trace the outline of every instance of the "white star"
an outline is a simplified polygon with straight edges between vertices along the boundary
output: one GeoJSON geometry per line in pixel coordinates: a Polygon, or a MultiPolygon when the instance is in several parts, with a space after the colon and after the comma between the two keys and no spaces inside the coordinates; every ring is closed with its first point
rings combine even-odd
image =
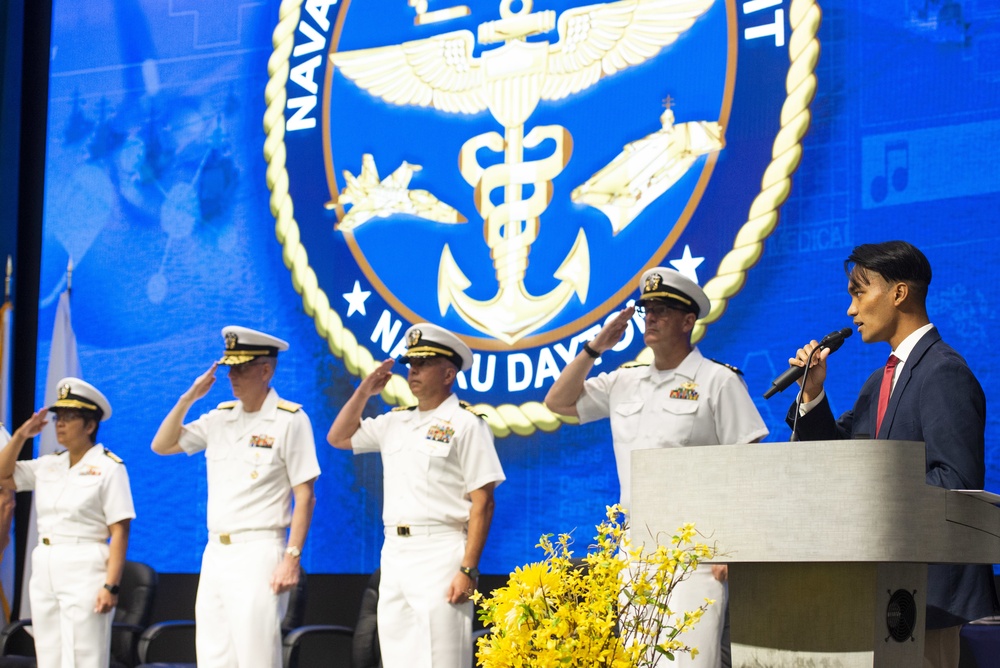
{"type": "Polygon", "coordinates": [[[358,312],[363,316],[366,316],[365,302],[372,293],[369,291],[362,291],[358,279],[354,284],[352,292],[343,294],[344,299],[348,302],[349,305],[346,317],[350,317],[353,313],[358,312]]]}
{"type": "Polygon", "coordinates": [[[678,272],[694,281],[697,284],[699,284],[696,268],[703,263],[705,257],[692,257],[689,245],[685,245],[682,258],[678,260],[672,260],[668,263],[673,266],[678,272]]]}

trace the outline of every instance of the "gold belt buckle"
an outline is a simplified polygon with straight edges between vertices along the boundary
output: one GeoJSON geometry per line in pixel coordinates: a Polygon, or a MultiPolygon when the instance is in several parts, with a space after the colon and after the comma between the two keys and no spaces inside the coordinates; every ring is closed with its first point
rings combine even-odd
{"type": "Polygon", "coordinates": [[[230,545],[232,541],[231,540],[230,534],[220,534],[219,537],[220,543],[224,545],[230,545]]]}
{"type": "Polygon", "coordinates": [[[396,530],[398,536],[409,536],[411,535],[410,531],[410,527],[407,525],[397,525],[396,530]]]}
{"type": "Polygon", "coordinates": [[[43,539],[42,537],[42,543],[45,545],[51,545],[50,539],[48,537],[44,537],[43,539]]]}

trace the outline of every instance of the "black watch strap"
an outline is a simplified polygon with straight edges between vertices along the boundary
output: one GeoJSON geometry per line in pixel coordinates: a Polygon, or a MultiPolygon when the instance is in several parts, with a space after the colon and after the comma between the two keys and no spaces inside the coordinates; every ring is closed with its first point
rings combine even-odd
{"type": "Polygon", "coordinates": [[[120,586],[118,585],[104,584],[104,588],[108,591],[113,595],[118,595],[120,590],[120,586]]]}
{"type": "Polygon", "coordinates": [[[459,570],[471,579],[476,580],[480,577],[480,570],[476,567],[469,567],[461,566],[459,570]]]}
{"type": "Polygon", "coordinates": [[[589,341],[583,345],[583,351],[589,356],[594,359],[600,358],[601,353],[597,351],[590,346],[589,341]]]}

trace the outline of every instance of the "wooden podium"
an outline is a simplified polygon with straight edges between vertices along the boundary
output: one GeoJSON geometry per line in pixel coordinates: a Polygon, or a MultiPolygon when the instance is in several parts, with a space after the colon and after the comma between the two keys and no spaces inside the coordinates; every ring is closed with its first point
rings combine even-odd
{"type": "Polygon", "coordinates": [[[657,534],[667,541],[685,522],[692,522],[723,554],[716,561],[729,563],[731,633],[734,668],[836,667],[914,667],[922,666],[927,563],[1000,563],[1000,509],[976,496],[926,485],[924,444],[899,441],[854,440],[848,441],[769,443],[644,450],[632,454],[632,540],[654,544],[657,534]]]}

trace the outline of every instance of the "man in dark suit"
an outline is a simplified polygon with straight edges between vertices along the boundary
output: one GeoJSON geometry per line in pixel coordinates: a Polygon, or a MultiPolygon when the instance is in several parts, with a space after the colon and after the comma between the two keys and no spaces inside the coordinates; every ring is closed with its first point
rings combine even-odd
{"type": "MultiPolygon", "coordinates": [[[[921,251],[904,241],[859,245],[845,261],[851,303],[848,311],[865,343],[889,342],[893,352],[884,368],[876,370],[864,384],[853,408],[835,420],[823,388],[829,350],[817,351],[803,389],[797,432],[802,440],[865,438],[922,441],[926,444],[926,483],[950,489],[982,489],[985,475],[984,442],[986,404],[984,392],[963,358],[942,340],[926,313],[926,297],[931,277],[931,266],[921,251]]],[[[924,667],[957,668],[959,661],[959,631],[964,622],[993,614],[997,604],[990,566],[929,565],[924,667]]],[[[801,367],[818,344],[815,340],[800,349],[790,363],[801,367]]]]}

